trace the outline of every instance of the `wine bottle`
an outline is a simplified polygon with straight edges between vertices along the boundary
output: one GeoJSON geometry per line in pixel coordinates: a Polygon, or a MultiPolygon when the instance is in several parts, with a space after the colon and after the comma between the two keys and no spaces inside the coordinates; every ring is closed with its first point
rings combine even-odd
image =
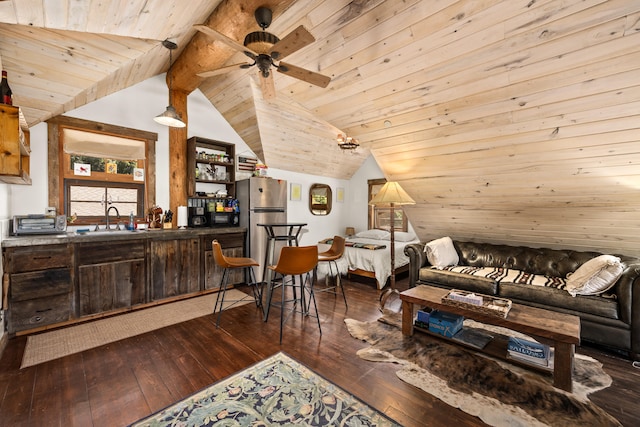
{"type": "Polygon", "coordinates": [[[2,78],[0,82],[0,92],[2,97],[1,100],[2,104],[12,105],[12,92],[10,87],[8,83],[7,74],[7,70],[2,70],[2,78]]]}

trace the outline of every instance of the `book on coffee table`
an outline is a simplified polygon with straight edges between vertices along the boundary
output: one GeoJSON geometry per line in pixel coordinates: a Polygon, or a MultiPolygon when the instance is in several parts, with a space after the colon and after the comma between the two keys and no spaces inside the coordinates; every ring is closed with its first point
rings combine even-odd
{"type": "Polygon", "coordinates": [[[452,340],[468,345],[477,349],[482,349],[495,337],[486,331],[481,329],[470,327],[464,327],[452,337],[452,340]]]}

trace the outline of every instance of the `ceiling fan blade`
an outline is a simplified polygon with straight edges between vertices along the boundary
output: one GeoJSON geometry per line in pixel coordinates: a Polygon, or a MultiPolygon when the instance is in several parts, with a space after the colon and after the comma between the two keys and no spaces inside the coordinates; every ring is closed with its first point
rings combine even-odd
{"type": "Polygon", "coordinates": [[[249,52],[255,56],[259,55],[240,43],[209,27],[204,25],[194,25],[194,28],[204,33],[234,49],[243,52],[249,52]]]}
{"type": "Polygon", "coordinates": [[[273,74],[271,73],[266,78],[261,75],[261,73],[258,73],[258,77],[263,97],[265,100],[269,100],[275,98],[276,94],[275,93],[275,87],[274,83],[273,74]]]}
{"type": "Polygon", "coordinates": [[[274,45],[271,50],[274,59],[280,59],[316,41],[312,34],[301,25],[287,35],[274,45]]]}
{"type": "Polygon", "coordinates": [[[278,69],[279,72],[287,75],[304,81],[323,88],[327,87],[331,80],[330,77],[324,76],[324,75],[289,64],[280,62],[278,69]]]}
{"type": "Polygon", "coordinates": [[[239,64],[235,64],[227,66],[222,67],[214,70],[201,72],[202,73],[197,73],[197,76],[205,78],[207,78],[222,74],[230,71],[239,69],[251,64],[239,63],[239,64]]]}

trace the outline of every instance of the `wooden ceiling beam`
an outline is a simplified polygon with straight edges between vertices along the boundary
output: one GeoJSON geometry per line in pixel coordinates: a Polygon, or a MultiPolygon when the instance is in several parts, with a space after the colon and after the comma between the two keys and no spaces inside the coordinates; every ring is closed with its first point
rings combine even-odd
{"type": "MultiPolygon", "coordinates": [[[[183,91],[189,93],[196,89],[200,84],[203,78],[197,76],[198,73],[214,70],[223,67],[228,59],[236,53],[232,48],[204,34],[197,32],[175,61],[171,69],[173,90],[183,91]]],[[[242,44],[247,33],[260,30],[254,16],[255,10],[261,6],[269,7],[272,11],[274,20],[296,1],[294,0],[224,0],[211,14],[204,24],[242,44]]]]}

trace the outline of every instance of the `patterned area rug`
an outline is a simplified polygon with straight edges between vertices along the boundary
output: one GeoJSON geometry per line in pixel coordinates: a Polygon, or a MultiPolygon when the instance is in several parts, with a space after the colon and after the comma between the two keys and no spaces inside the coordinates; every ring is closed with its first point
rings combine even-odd
{"type": "MultiPolygon", "coordinates": [[[[35,335],[28,336],[22,362],[21,369],[30,366],[80,352],[113,342],[207,315],[212,314],[217,294],[213,293],[199,297],[191,298],[127,313],[35,335]]],[[[226,292],[224,310],[236,306],[253,303],[253,298],[243,292],[236,289],[230,289],[226,292]]]]}
{"type": "Polygon", "coordinates": [[[280,352],[207,388],[151,416],[132,424],[133,427],[150,426],[209,426],[216,425],[233,426],[301,425],[310,426],[401,426],[392,420],[323,378],[308,368],[283,353],[280,352]]]}
{"type": "MultiPolygon", "coordinates": [[[[399,315],[386,313],[380,321],[362,322],[351,319],[344,320],[352,337],[368,342],[370,346],[359,351],[357,356],[370,361],[397,363],[401,368],[395,373],[400,379],[421,389],[446,403],[478,418],[491,426],[620,426],[619,422],[599,407],[588,400],[588,394],[610,386],[613,380],[602,370],[602,364],[586,356],[576,354],[573,381],[573,393],[569,393],[551,386],[551,376],[544,376],[508,363],[489,358],[418,332],[411,337],[402,337],[399,315]]],[[[510,334],[504,328],[491,327],[496,333],[510,334]]]]}

